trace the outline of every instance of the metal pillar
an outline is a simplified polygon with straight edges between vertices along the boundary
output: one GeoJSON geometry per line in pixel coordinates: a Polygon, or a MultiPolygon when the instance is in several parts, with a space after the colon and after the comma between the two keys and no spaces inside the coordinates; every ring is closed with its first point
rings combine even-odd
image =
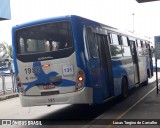
{"type": "Polygon", "coordinates": [[[4,95],[6,92],[5,79],[4,72],[1,72],[2,84],[2,91],[4,95]]]}

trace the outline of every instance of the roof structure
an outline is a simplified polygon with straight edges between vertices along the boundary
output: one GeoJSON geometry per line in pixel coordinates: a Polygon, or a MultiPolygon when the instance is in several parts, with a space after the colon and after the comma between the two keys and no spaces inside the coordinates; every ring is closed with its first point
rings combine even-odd
{"type": "Polygon", "coordinates": [[[157,0],[135,0],[139,3],[150,2],[155,1],[159,1],[157,0]]]}
{"type": "Polygon", "coordinates": [[[0,20],[10,20],[11,18],[11,13],[10,4],[10,0],[0,0],[0,20]]]}

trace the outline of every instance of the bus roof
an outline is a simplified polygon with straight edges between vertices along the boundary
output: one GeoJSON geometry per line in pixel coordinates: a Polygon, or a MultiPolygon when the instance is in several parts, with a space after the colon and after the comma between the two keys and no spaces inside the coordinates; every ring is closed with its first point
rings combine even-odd
{"type": "Polygon", "coordinates": [[[58,16],[60,17],[53,17],[41,19],[36,20],[24,23],[20,24],[17,25],[12,28],[21,28],[32,25],[37,24],[45,23],[46,22],[50,22],[63,20],[67,20],[70,19],[68,18],[72,16],[58,16]]]}
{"type": "Polygon", "coordinates": [[[82,20],[85,20],[93,22],[97,24],[99,24],[99,26],[103,29],[105,29],[109,31],[113,31],[120,34],[126,35],[130,37],[130,39],[137,38],[141,40],[149,41],[150,40],[145,37],[142,37],[133,33],[125,31],[122,31],[118,29],[108,25],[103,24],[99,22],[92,20],[82,17],[75,15],[67,15],[65,16],[53,17],[49,18],[41,19],[28,22],[18,25],[15,26],[11,29],[19,29],[24,27],[31,26],[35,24],[41,24],[47,22],[59,21],[68,20],[72,18],[76,18],[75,17],[82,20]]]}

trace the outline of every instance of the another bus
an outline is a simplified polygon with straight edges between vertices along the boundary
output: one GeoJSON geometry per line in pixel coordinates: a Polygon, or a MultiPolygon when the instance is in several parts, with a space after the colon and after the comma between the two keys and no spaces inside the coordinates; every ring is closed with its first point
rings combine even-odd
{"type": "Polygon", "coordinates": [[[143,83],[147,84],[148,78],[152,76],[152,59],[150,55],[150,41],[128,34],[122,32],[117,29],[79,16],[72,15],[70,16],[65,16],[40,20],[27,23],[13,27],[12,32],[13,53],[17,85],[19,92],[21,103],[23,107],[29,106],[33,106],[61,104],[100,104],[116,96],[121,95],[126,98],[130,89],[143,83]]]}

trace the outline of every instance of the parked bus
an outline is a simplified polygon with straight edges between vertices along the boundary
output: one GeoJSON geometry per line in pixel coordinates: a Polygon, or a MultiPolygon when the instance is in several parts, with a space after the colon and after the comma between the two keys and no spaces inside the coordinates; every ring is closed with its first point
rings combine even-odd
{"type": "Polygon", "coordinates": [[[23,107],[29,106],[33,106],[61,104],[97,104],[102,103],[116,96],[121,95],[126,98],[129,90],[134,87],[143,83],[147,84],[148,78],[152,76],[152,65],[150,53],[150,41],[128,34],[122,32],[117,29],[82,17],[72,15],[70,16],[65,16],[40,20],[15,26],[12,30],[13,53],[17,86],[19,91],[21,103],[23,107]]]}

